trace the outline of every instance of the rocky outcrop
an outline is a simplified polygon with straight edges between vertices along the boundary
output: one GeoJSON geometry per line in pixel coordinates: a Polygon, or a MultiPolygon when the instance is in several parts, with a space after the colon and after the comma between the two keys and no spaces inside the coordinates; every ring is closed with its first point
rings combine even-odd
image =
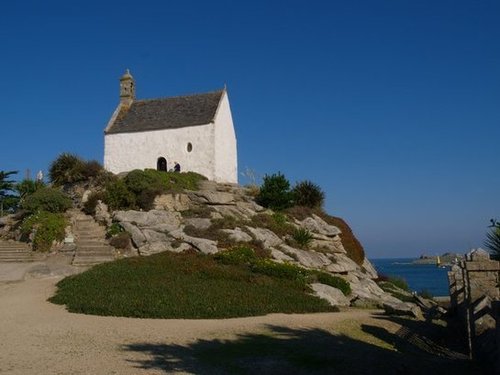
{"type": "Polygon", "coordinates": [[[335,306],[365,306],[385,308],[390,313],[418,316],[418,306],[411,304],[404,304],[396,298],[385,292],[372,280],[378,277],[376,271],[366,258],[360,266],[348,257],[341,239],[341,230],[337,227],[329,224],[319,216],[314,214],[302,220],[292,220],[288,223],[291,227],[307,229],[313,237],[308,249],[298,248],[289,241],[291,235],[273,231],[267,227],[257,227],[252,219],[255,215],[273,215],[272,211],[267,210],[255,203],[244,188],[229,184],[219,184],[204,180],[199,191],[188,191],[184,193],[165,194],[156,198],[154,204],[155,209],[147,212],[141,211],[117,211],[112,215],[113,221],[118,222],[131,236],[132,242],[142,256],[164,251],[180,252],[191,249],[207,254],[213,254],[232,244],[255,242],[268,249],[273,261],[291,263],[310,269],[315,269],[341,276],[351,283],[352,293],[346,297],[339,290],[327,285],[316,283],[311,286],[315,294],[335,306]],[[204,212],[203,217],[196,216],[196,212],[204,212]],[[228,227],[224,227],[224,222],[230,223],[228,227]]]}
{"type": "Polygon", "coordinates": [[[290,246],[286,245],[282,245],[279,249],[284,253],[292,258],[296,260],[296,262],[305,267],[310,268],[324,269],[328,266],[332,264],[331,259],[326,255],[318,252],[312,251],[308,251],[294,248],[290,246]]]}
{"type": "Polygon", "coordinates": [[[307,218],[300,222],[300,226],[312,232],[331,237],[338,235],[341,233],[340,229],[332,225],[327,224],[326,222],[317,215],[313,214],[312,216],[307,218]]]}
{"type": "Polygon", "coordinates": [[[233,229],[222,229],[221,231],[224,233],[228,234],[228,238],[232,241],[237,243],[240,242],[251,242],[253,239],[248,233],[244,232],[241,228],[237,227],[233,229]]]}
{"type": "Polygon", "coordinates": [[[350,305],[350,300],[338,289],[331,286],[319,283],[312,283],[311,287],[315,295],[329,302],[333,306],[341,306],[345,307],[350,305]]]}
{"type": "Polygon", "coordinates": [[[163,194],[156,197],[154,201],[153,206],[155,210],[161,210],[174,211],[181,212],[189,210],[191,206],[191,200],[187,194],[179,193],[175,193],[171,194],[163,194]]]}
{"type": "Polygon", "coordinates": [[[390,315],[409,316],[418,319],[423,319],[422,311],[418,306],[412,303],[404,302],[398,301],[400,302],[384,302],[383,307],[386,313],[390,315]]]}
{"type": "Polygon", "coordinates": [[[257,241],[262,242],[263,246],[267,248],[276,246],[282,244],[283,240],[278,237],[275,233],[270,230],[263,228],[257,228],[246,226],[246,228],[251,234],[255,239],[257,241]]]}

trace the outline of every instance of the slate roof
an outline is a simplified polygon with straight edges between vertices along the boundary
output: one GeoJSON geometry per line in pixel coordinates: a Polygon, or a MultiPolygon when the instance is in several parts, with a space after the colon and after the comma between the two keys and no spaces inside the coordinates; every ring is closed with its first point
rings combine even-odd
{"type": "Polygon", "coordinates": [[[209,124],[214,118],[224,90],[220,90],[213,92],[184,96],[156,99],[134,101],[130,107],[121,110],[113,124],[107,129],[106,134],[110,134],[132,132],[139,132],[153,130],[169,129],[209,124]]]}

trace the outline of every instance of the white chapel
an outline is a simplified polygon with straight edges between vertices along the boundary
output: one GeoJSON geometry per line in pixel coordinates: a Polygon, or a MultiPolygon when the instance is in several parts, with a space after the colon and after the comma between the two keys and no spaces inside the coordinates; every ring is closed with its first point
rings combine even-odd
{"type": "Polygon", "coordinates": [[[143,100],[135,100],[135,81],[128,70],[120,79],[120,102],[109,121],[104,133],[104,168],[114,173],[119,173],[133,170],[150,168],[167,171],[174,167],[174,163],[178,163],[183,171],[191,171],[199,173],[214,181],[237,183],[237,145],[228,96],[226,89],[193,95],[143,100]]]}

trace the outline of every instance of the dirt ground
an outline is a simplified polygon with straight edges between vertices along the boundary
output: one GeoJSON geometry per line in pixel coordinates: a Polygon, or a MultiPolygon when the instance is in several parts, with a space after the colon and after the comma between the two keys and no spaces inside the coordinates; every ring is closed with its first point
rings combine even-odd
{"type": "Polygon", "coordinates": [[[267,316],[221,320],[163,320],[92,316],[68,313],[63,306],[51,304],[46,300],[55,292],[55,284],[62,277],[50,277],[9,283],[0,283],[0,374],[121,374],[324,374],[432,374],[452,370],[454,374],[480,374],[484,372],[462,356],[441,346],[444,328],[438,326],[422,329],[423,322],[385,317],[377,310],[353,310],[337,313],[293,315],[275,314],[267,316]]]}

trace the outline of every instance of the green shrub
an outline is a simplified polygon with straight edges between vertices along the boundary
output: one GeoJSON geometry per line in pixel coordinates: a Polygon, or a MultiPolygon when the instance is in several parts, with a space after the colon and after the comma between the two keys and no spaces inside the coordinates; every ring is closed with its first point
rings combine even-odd
{"type": "Polygon", "coordinates": [[[125,249],[129,248],[131,241],[131,237],[129,233],[127,232],[121,232],[111,238],[109,242],[111,246],[112,246],[117,249],[125,249]]]}
{"type": "Polygon", "coordinates": [[[124,209],[134,209],[136,206],[136,200],[135,196],[128,188],[124,181],[119,179],[106,184],[106,190],[104,196],[104,200],[108,207],[113,210],[124,209]]]}
{"type": "Polygon", "coordinates": [[[392,283],[388,281],[389,277],[383,275],[379,276],[380,277],[376,280],[377,284],[380,288],[394,297],[404,302],[415,302],[414,297],[408,292],[401,291],[401,289],[397,287],[392,283]]]}
{"type": "Polygon", "coordinates": [[[381,275],[380,274],[379,279],[386,279],[386,281],[405,291],[411,291],[407,282],[404,278],[397,276],[389,276],[381,275]]]}
{"type": "Polygon", "coordinates": [[[123,180],[128,190],[134,194],[134,203],[144,210],[148,210],[152,209],[154,200],[157,196],[170,191],[181,191],[185,189],[192,190],[197,189],[199,181],[206,178],[194,172],[181,173],[157,171],[153,169],[137,170],[130,171],[123,180]]]}
{"type": "Polygon", "coordinates": [[[308,230],[304,228],[298,228],[294,230],[292,237],[295,242],[302,248],[307,249],[310,245],[313,239],[313,237],[312,233],[308,230]]]}
{"type": "Polygon", "coordinates": [[[167,173],[151,169],[141,170],[136,170],[130,171],[124,179],[125,184],[130,191],[137,195],[146,190],[151,190],[166,191],[168,183],[168,177],[167,173]]]}
{"type": "Polygon", "coordinates": [[[72,206],[72,202],[71,199],[58,189],[48,187],[44,187],[37,190],[32,194],[26,197],[26,198],[22,204],[23,208],[31,212],[44,211],[55,213],[64,212],[72,206]]]}
{"type": "Polygon", "coordinates": [[[351,288],[349,282],[345,280],[340,277],[332,275],[328,273],[320,271],[311,271],[311,277],[313,282],[315,281],[323,284],[328,285],[341,290],[343,294],[347,296],[347,295],[351,294],[351,288]]]}
{"type": "Polygon", "coordinates": [[[55,160],[51,164],[49,170],[49,178],[54,184],[59,185],[81,181],[85,179],[85,162],[79,157],[73,154],[69,153],[63,153],[55,160]]]}
{"type": "Polygon", "coordinates": [[[106,232],[106,238],[110,238],[119,234],[120,233],[121,233],[125,230],[117,223],[112,223],[108,228],[106,232]]]}
{"type": "Polygon", "coordinates": [[[207,180],[208,179],[204,176],[195,172],[184,172],[180,173],[174,172],[169,172],[165,174],[168,176],[168,180],[167,191],[178,192],[184,190],[198,190],[199,182],[203,180],[207,180]]]}
{"type": "Polygon", "coordinates": [[[33,250],[44,252],[49,251],[52,245],[53,241],[60,241],[64,239],[65,235],[65,228],[67,224],[63,215],[58,213],[44,212],[39,212],[26,218],[21,225],[21,232],[25,235],[29,235],[34,229],[35,233],[33,240],[33,250]]]}
{"type": "Polygon", "coordinates": [[[288,221],[286,215],[280,212],[276,212],[276,213],[271,214],[272,218],[276,224],[277,225],[285,225],[288,221]]]}
{"type": "Polygon", "coordinates": [[[298,266],[288,263],[277,263],[271,260],[260,260],[252,263],[251,268],[253,272],[269,276],[278,278],[291,280],[298,281],[305,284],[306,278],[308,274],[308,270],[298,266]]]}
{"type": "Polygon", "coordinates": [[[280,213],[275,213],[271,215],[262,213],[253,216],[250,223],[246,224],[255,227],[265,228],[270,230],[276,234],[281,237],[292,234],[295,228],[287,222],[286,216],[280,213]]]}
{"type": "Polygon", "coordinates": [[[109,184],[113,183],[119,179],[119,177],[110,172],[103,169],[94,179],[93,182],[94,186],[104,188],[109,184]]]}
{"type": "Polygon", "coordinates": [[[83,208],[82,209],[86,214],[90,215],[94,215],[95,213],[95,209],[99,200],[104,202],[105,194],[102,192],[92,192],[88,197],[86,202],[83,204],[83,208]]]}
{"type": "Polygon", "coordinates": [[[324,193],[319,186],[308,180],[297,183],[293,190],[292,190],[294,202],[295,205],[308,207],[313,208],[321,208],[323,205],[325,197],[324,193]]]}
{"type": "Polygon", "coordinates": [[[274,210],[282,210],[292,206],[293,204],[293,195],[290,190],[290,184],[286,177],[279,172],[270,176],[266,175],[263,180],[263,184],[260,188],[260,191],[256,198],[256,202],[264,207],[273,209],[274,210]]]}
{"type": "Polygon", "coordinates": [[[240,246],[220,252],[214,255],[214,259],[223,264],[231,264],[233,265],[250,264],[260,258],[258,258],[255,252],[252,248],[245,246],[240,246]]]}
{"type": "Polygon", "coordinates": [[[156,191],[160,194],[163,192],[176,192],[184,190],[197,190],[199,181],[206,179],[205,177],[194,172],[184,172],[182,173],[158,171],[153,169],[146,169],[144,170],[134,170],[127,174],[124,180],[130,191],[137,195],[146,190],[156,191]]]}
{"type": "Polygon", "coordinates": [[[42,181],[38,181],[29,179],[24,179],[24,180],[17,184],[16,183],[15,189],[19,194],[20,198],[23,199],[32,194],[39,189],[45,187],[45,185],[42,181]]]}

